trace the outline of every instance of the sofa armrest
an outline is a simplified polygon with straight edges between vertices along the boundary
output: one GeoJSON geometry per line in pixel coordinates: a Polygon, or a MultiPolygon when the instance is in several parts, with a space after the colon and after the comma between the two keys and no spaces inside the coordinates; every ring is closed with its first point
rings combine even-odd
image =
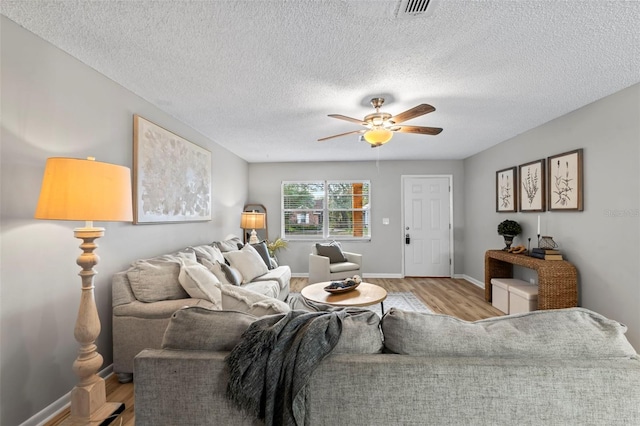
{"type": "Polygon", "coordinates": [[[112,307],[123,305],[137,301],[137,300],[131,288],[126,271],[122,271],[117,273],[112,276],[112,307]]]}
{"type": "Polygon", "coordinates": [[[212,424],[231,425],[254,425],[263,424],[250,415],[236,409],[226,397],[226,387],[228,380],[228,374],[224,360],[229,352],[187,351],[175,350],[145,349],[135,357],[135,415],[137,424],[150,425],[182,425],[203,426],[212,424]]]}
{"type": "Polygon", "coordinates": [[[329,258],[315,254],[309,254],[309,275],[308,280],[309,284],[328,281],[330,280],[330,268],[329,270],[330,263],[329,258]]]}
{"type": "Polygon", "coordinates": [[[343,251],[344,256],[347,258],[347,261],[358,264],[361,270],[362,266],[362,256],[361,254],[343,251]]]}

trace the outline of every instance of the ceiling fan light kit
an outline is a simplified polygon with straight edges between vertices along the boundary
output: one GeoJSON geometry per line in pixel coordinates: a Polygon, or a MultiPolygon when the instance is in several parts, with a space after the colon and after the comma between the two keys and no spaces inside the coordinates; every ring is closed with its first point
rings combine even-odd
{"type": "Polygon", "coordinates": [[[369,130],[364,133],[364,139],[369,143],[374,146],[379,146],[386,143],[391,139],[393,134],[390,130],[383,128],[376,128],[369,130]]]}
{"type": "Polygon", "coordinates": [[[358,130],[335,135],[318,139],[318,141],[323,141],[334,138],[352,134],[363,134],[364,139],[373,147],[377,147],[388,142],[392,137],[394,132],[423,134],[428,135],[437,135],[443,130],[440,128],[417,126],[402,126],[398,124],[413,118],[435,111],[433,106],[426,104],[421,104],[395,116],[384,112],[379,111],[384,102],[384,98],[372,98],[371,103],[377,112],[365,116],[363,120],[353,118],[338,114],[330,114],[329,117],[335,118],[359,124],[367,128],[366,130],[358,130]]]}

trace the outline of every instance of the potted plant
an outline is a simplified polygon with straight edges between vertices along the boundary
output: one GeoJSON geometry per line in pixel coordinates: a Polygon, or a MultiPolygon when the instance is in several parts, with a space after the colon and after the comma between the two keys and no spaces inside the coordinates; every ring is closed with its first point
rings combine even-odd
{"type": "Polygon", "coordinates": [[[513,238],[521,233],[522,229],[518,222],[511,220],[506,219],[498,225],[497,230],[498,234],[503,236],[506,246],[503,250],[508,250],[513,242],[513,238]]]}
{"type": "Polygon", "coordinates": [[[288,242],[279,237],[278,236],[275,240],[271,241],[267,241],[267,247],[269,251],[270,256],[275,259],[277,259],[276,256],[276,252],[281,249],[286,249],[288,245],[288,242]]]}

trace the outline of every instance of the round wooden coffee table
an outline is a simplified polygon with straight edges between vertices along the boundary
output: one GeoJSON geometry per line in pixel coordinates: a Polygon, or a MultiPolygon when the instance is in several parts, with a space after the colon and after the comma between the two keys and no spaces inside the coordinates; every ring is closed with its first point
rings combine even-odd
{"type": "Polygon", "coordinates": [[[362,281],[356,289],[342,293],[330,293],[324,290],[325,287],[331,284],[331,282],[322,282],[306,286],[302,289],[301,294],[304,298],[313,302],[323,303],[335,306],[369,306],[377,303],[381,303],[381,311],[384,315],[384,309],[383,302],[387,297],[387,291],[382,287],[362,281]]]}

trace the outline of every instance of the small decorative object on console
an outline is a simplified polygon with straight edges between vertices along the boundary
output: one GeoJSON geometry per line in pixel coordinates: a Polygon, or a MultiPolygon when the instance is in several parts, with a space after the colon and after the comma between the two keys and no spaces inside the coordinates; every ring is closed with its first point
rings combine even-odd
{"type": "Polygon", "coordinates": [[[558,247],[557,245],[551,236],[541,236],[538,243],[538,247],[541,249],[554,249],[558,247]]]}

